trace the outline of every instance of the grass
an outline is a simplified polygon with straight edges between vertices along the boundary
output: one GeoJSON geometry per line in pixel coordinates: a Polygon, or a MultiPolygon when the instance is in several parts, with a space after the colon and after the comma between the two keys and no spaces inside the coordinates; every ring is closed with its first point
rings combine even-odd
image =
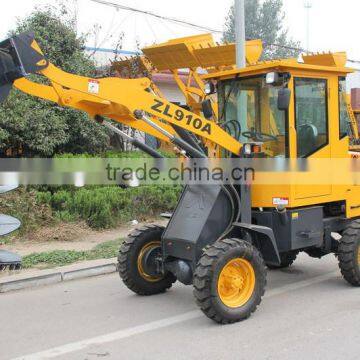
{"type": "Polygon", "coordinates": [[[27,269],[36,267],[49,268],[68,265],[81,261],[103,259],[107,259],[116,257],[123,239],[119,239],[117,240],[105,242],[94,247],[93,249],[85,251],[65,250],[57,250],[49,252],[35,253],[28,255],[23,258],[23,268],[27,269]]]}

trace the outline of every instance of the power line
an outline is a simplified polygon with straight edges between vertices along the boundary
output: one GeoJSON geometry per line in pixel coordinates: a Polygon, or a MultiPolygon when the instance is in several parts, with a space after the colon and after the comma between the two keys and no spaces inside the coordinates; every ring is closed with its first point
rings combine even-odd
{"type": "Polygon", "coordinates": [[[211,32],[212,33],[222,33],[222,31],[208,27],[199,25],[186,21],[170,17],[163,16],[152,12],[138,9],[111,2],[104,0],[88,0],[90,1],[119,9],[143,14],[154,17],[160,19],[168,21],[182,25],[188,26],[199,29],[211,32]]]}
{"type": "MultiPolygon", "coordinates": [[[[167,21],[178,24],[192,27],[200,30],[204,30],[212,33],[223,34],[223,31],[196,24],[171,17],[163,16],[152,12],[130,7],[105,0],[89,0],[89,1],[107,6],[113,7],[117,9],[120,9],[132,12],[139,13],[146,15],[151,16],[158,19],[167,21]]],[[[263,42],[265,46],[271,46],[289,50],[296,51],[300,53],[306,53],[313,54],[315,53],[302,48],[283,45],[272,43],[263,42]]],[[[359,63],[360,65],[360,60],[348,59],[348,62],[355,63],[359,63]]],[[[251,40],[250,38],[246,40],[251,40]]]]}

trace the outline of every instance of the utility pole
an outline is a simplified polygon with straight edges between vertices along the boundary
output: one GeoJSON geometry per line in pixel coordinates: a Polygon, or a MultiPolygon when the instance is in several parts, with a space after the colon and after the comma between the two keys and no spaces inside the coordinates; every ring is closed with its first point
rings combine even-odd
{"type": "Polygon", "coordinates": [[[306,13],[306,48],[308,55],[310,52],[310,10],[312,9],[312,5],[311,1],[306,1],[304,2],[304,6],[306,13]]]}
{"type": "MultiPolygon", "coordinates": [[[[245,19],[245,0],[235,0],[235,22],[236,44],[236,64],[239,69],[242,69],[246,67],[246,42],[245,19]]],[[[242,132],[247,131],[247,95],[246,91],[241,91],[238,97],[237,102],[238,104],[237,109],[237,120],[242,130],[242,132]]],[[[246,140],[241,134],[238,140],[241,142],[245,142],[246,140]]]]}
{"type": "Polygon", "coordinates": [[[78,0],[74,0],[74,20],[75,24],[74,25],[76,34],[78,34],[78,29],[79,13],[79,5],[78,0]]]}
{"type": "Polygon", "coordinates": [[[238,68],[242,68],[246,67],[246,43],[245,20],[245,0],[235,0],[235,23],[236,45],[236,60],[238,68]]]}

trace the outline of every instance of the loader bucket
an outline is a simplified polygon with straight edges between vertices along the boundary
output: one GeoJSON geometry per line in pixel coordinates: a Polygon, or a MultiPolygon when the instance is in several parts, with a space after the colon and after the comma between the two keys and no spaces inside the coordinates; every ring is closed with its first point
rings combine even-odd
{"type": "Polygon", "coordinates": [[[37,72],[46,68],[48,64],[34,38],[34,33],[24,33],[10,38],[0,43],[0,103],[6,99],[10,91],[15,80],[37,72]]]}
{"type": "Polygon", "coordinates": [[[11,270],[19,270],[21,269],[22,257],[17,254],[4,250],[0,250],[0,271],[11,270]]]}
{"type": "Polygon", "coordinates": [[[21,222],[17,219],[13,217],[6,215],[4,215],[0,214],[0,236],[4,236],[8,235],[17,230],[21,226],[21,222]]]}
{"type": "Polygon", "coordinates": [[[9,185],[5,186],[0,186],[0,194],[4,194],[13,190],[17,189],[18,187],[18,185],[9,185]]]}

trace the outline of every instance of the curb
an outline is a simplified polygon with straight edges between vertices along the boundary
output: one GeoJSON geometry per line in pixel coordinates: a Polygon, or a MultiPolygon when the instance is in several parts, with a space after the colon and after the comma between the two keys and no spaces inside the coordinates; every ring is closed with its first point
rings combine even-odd
{"type": "Polygon", "coordinates": [[[112,262],[108,262],[104,264],[88,266],[90,265],[85,266],[81,264],[77,264],[72,267],[67,266],[67,267],[55,269],[51,271],[43,271],[43,274],[40,270],[37,274],[27,275],[17,275],[2,279],[0,279],[0,293],[5,293],[13,291],[27,289],[41,286],[45,286],[63,282],[81,279],[114,273],[117,271],[117,264],[113,259],[112,262]]]}

